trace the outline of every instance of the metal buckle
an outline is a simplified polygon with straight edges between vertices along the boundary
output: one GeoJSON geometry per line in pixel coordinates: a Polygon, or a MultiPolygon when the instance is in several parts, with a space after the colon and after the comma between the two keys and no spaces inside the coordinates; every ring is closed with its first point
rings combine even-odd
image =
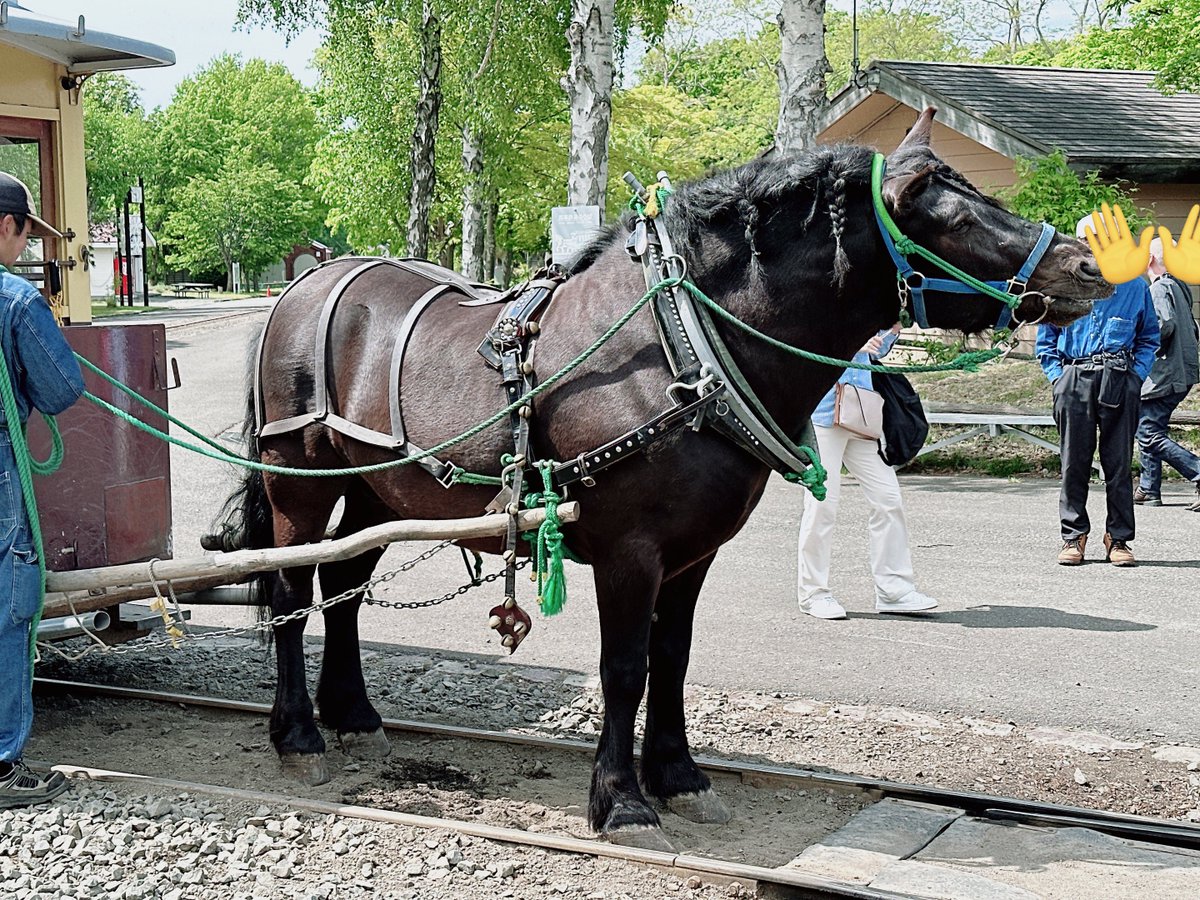
{"type": "Polygon", "coordinates": [[[1024,296],[1027,290],[1027,286],[1028,282],[1021,282],[1017,280],[1016,275],[1008,280],[1006,287],[1006,292],[1020,297],[1024,296]]]}
{"type": "Polygon", "coordinates": [[[455,485],[454,477],[459,467],[450,462],[443,463],[443,471],[439,474],[435,474],[435,478],[444,488],[449,489],[455,485]]]}
{"type": "Polygon", "coordinates": [[[585,454],[581,453],[576,458],[574,462],[579,471],[581,476],[580,480],[583,485],[587,487],[594,487],[596,483],[595,479],[588,473],[588,466],[585,460],[585,454]]]}
{"type": "Polygon", "coordinates": [[[709,392],[715,379],[715,375],[707,362],[701,366],[697,381],[691,384],[682,381],[674,382],[665,389],[666,396],[672,402],[678,405],[682,405],[682,401],[677,397],[677,391],[682,390],[694,391],[698,399],[709,392]]]}

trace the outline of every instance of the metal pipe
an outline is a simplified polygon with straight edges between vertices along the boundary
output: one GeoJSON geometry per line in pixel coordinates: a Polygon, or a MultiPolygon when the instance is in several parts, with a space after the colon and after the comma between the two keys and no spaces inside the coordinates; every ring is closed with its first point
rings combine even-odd
{"type": "Polygon", "coordinates": [[[192,592],[177,592],[176,596],[180,603],[184,605],[247,606],[257,605],[257,601],[251,598],[255,586],[251,584],[239,584],[222,586],[199,590],[192,592]]]}
{"type": "Polygon", "coordinates": [[[102,632],[110,626],[111,618],[108,612],[103,609],[81,614],[41,620],[38,627],[37,640],[58,640],[83,635],[86,631],[95,632],[102,632]]]}

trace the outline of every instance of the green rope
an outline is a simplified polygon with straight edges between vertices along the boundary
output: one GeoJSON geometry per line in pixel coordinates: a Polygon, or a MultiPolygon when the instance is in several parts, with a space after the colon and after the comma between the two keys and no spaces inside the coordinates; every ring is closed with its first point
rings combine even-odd
{"type": "Polygon", "coordinates": [[[885,160],[884,154],[876,153],[873,158],[872,173],[872,200],[882,222],[894,242],[897,252],[905,257],[915,254],[938,266],[958,280],[970,286],[979,292],[1005,303],[1009,308],[1015,310],[1020,303],[1020,297],[998,289],[970,275],[904,235],[890,215],[882,198],[882,183],[885,160]]]}
{"type": "Polygon", "coordinates": [[[947,363],[939,364],[892,366],[857,362],[830,357],[804,350],[776,339],[758,330],[734,316],[708,297],[692,283],[684,281],[681,286],[721,318],[770,345],[793,355],[826,365],[884,373],[933,372],[960,370],[976,372],[980,364],[1003,355],[1003,351],[995,349],[963,352],[947,363]]]}
{"type": "MultiPolygon", "coordinates": [[[[46,576],[44,547],[33,482],[33,474],[47,475],[57,470],[61,464],[64,454],[63,442],[54,417],[42,413],[51,434],[52,446],[50,457],[44,461],[35,460],[29,451],[25,429],[21,424],[19,411],[7,361],[0,360],[0,396],[16,464],[34,548],[37,555],[40,578],[39,600],[31,626],[30,647],[30,662],[31,668],[36,657],[37,631],[41,618],[46,576]]],[[[8,271],[0,265],[0,272],[8,271]]]]}
{"type": "Polygon", "coordinates": [[[154,412],[171,423],[176,425],[209,446],[224,454],[229,454],[228,448],[191,427],[155,404],[147,398],[98,367],[77,352],[74,357],[84,367],[118,390],[154,412]]]}
{"type": "MultiPolygon", "coordinates": [[[[89,392],[83,394],[88,400],[142,431],[167,442],[207,457],[258,471],[301,477],[329,477],[368,474],[412,464],[466,441],[498,423],[532,399],[569,375],[585,362],[622,328],[661,290],[678,285],[681,280],[673,277],[664,279],[652,287],[602,334],[577,357],[537,386],[493,415],[459,435],[442,442],[418,455],[408,456],[388,462],[338,469],[307,469],[270,465],[238,456],[218,444],[216,451],[201,447],[161,431],[89,392]]],[[[159,408],[122,384],[128,394],[147,406],[165,415],[159,408]]]]}
{"type": "Polygon", "coordinates": [[[543,491],[529,493],[524,501],[527,508],[542,507],[545,511],[545,517],[536,534],[534,555],[539,607],[544,615],[553,616],[562,610],[566,601],[566,583],[563,562],[563,540],[557,507],[563,498],[553,491],[551,472],[554,464],[549,461],[540,461],[534,465],[542,473],[543,491]]]}

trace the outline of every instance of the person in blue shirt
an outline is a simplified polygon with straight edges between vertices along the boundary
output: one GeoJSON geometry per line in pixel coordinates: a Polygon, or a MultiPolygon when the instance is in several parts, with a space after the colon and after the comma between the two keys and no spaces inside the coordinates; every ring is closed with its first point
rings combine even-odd
{"type": "MultiPolygon", "coordinates": [[[[1137,565],[1129,544],[1135,537],[1134,504],[1131,467],[1134,438],[1139,420],[1141,387],[1152,366],[1160,341],[1160,330],[1149,287],[1142,278],[1119,284],[1109,298],[1096,301],[1090,314],[1065,327],[1040,324],[1034,352],[1053,387],[1054,417],[1059,430],[1062,480],[1059,508],[1063,544],[1057,559],[1060,565],[1081,565],[1091,527],[1086,506],[1091,468],[1099,431],[1099,455],[1106,491],[1107,518],[1104,545],[1108,562],[1120,567],[1137,565]]],[[[1079,221],[1075,234],[1080,238],[1092,220],[1090,214],[1079,221]]]]}
{"type": "Polygon", "coordinates": [[[44,802],[67,790],[67,783],[61,772],[40,775],[27,768],[20,758],[32,726],[32,670],[30,651],[32,622],[42,602],[41,577],[13,449],[11,433],[23,427],[32,408],[55,415],[73,404],[84,390],[80,369],[44,298],[31,283],[9,271],[24,250],[34,225],[47,235],[62,236],[36,216],[34,201],[26,185],[7,173],[0,173],[0,342],[21,421],[9,422],[0,406],[0,584],[6,586],[0,590],[0,810],[44,802]]]}
{"type": "MultiPolygon", "coordinates": [[[[887,613],[920,613],[936,608],[938,601],[916,590],[906,518],[896,472],[880,457],[878,441],[866,439],[833,423],[836,386],[825,395],[812,417],[820,457],[828,472],[826,500],[817,502],[810,494],[805,500],[798,542],[798,595],[800,611],[820,619],[846,619],[847,613],[830,591],[829,576],[833,533],[840,495],[842,466],[860,482],[869,506],[869,558],[875,585],[875,611],[887,613]]],[[[873,337],[854,357],[853,362],[864,363],[881,358],[890,350],[899,333],[899,324],[873,337]]],[[[871,390],[871,372],[859,369],[846,369],[838,382],[871,390]]]]}

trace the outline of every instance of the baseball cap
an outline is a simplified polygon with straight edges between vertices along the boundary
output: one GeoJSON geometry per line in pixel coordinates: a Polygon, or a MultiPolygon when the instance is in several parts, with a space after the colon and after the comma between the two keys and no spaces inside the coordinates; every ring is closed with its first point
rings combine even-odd
{"type": "Polygon", "coordinates": [[[1085,238],[1087,230],[1095,231],[1095,226],[1090,212],[1079,220],[1076,227],[1076,237],[1081,239],[1085,238]]]}
{"type": "Polygon", "coordinates": [[[19,214],[27,217],[46,234],[61,238],[63,235],[37,215],[34,199],[28,187],[20,180],[8,173],[0,172],[0,216],[7,214],[19,214]]]}

